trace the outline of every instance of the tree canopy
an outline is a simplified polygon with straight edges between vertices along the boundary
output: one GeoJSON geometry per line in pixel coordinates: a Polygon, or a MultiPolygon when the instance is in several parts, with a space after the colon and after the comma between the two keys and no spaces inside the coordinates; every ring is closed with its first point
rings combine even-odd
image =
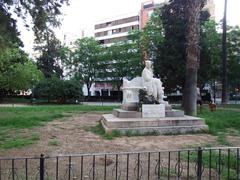
{"type": "Polygon", "coordinates": [[[36,64],[31,60],[28,57],[24,52],[17,47],[15,48],[8,48],[0,54],[0,91],[2,92],[7,91],[26,90],[33,87],[42,77],[42,73],[38,70],[36,64]]]}
{"type": "MultiPolygon", "coordinates": [[[[36,65],[21,48],[23,47],[23,43],[19,37],[20,34],[17,28],[17,22],[18,18],[23,20],[27,29],[31,28],[34,32],[35,36],[35,42],[42,45],[42,55],[42,59],[51,59],[55,58],[52,66],[54,66],[54,71],[61,75],[61,71],[59,67],[56,63],[56,57],[59,57],[58,51],[59,47],[55,48],[58,43],[56,39],[52,38],[53,40],[52,44],[46,42],[48,39],[49,33],[53,32],[52,28],[60,26],[60,21],[59,16],[61,13],[60,9],[63,4],[68,4],[68,0],[50,0],[46,1],[40,0],[22,0],[18,1],[12,0],[2,0],[0,3],[0,88],[1,92],[11,90],[11,91],[20,90],[25,90],[31,87],[42,78],[42,73],[38,70],[36,65]],[[55,52],[54,53],[51,58],[43,58],[50,55],[45,51],[51,51],[51,53],[55,52]],[[48,46],[46,49],[45,46],[46,43],[48,46]]],[[[40,68],[49,65],[43,62],[38,64],[40,68]]],[[[48,73],[43,71],[45,75],[48,73]]]]}
{"type": "Polygon", "coordinates": [[[63,77],[63,66],[64,62],[67,57],[67,51],[69,51],[68,48],[63,46],[59,40],[58,40],[53,32],[49,32],[46,37],[46,41],[45,43],[38,46],[34,49],[39,51],[41,55],[37,58],[37,63],[38,67],[43,73],[46,78],[49,78],[53,76],[62,77],[63,77]]]}
{"type": "Polygon", "coordinates": [[[87,86],[88,92],[90,96],[90,88],[97,77],[97,70],[98,61],[99,63],[101,56],[100,58],[101,47],[99,43],[93,38],[84,38],[82,39],[78,39],[75,43],[75,48],[72,53],[71,57],[66,64],[68,68],[69,73],[71,76],[75,76],[78,79],[82,80],[87,86]]]}
{"type": "Polygon", "coordinates": [[[16,19],[14,19],[12,15],[13,13],[17,15],[18,17],[22,18],[25,23],[26,28],[29,28],[31,22],[33,25],[33,29],[35,36],[36,43],[37,42],[41,42],[42,39],[45,34],[47,29],[51,26],[52,27],[57,27],[61,24],[60,23],[59,15],[61,15],[60,7],[61,8],[63,4],[68,4],[68,0],[47,0],[49,1],[41,0],[22,0],[18,1],[12,0],[2,0],[0,3],[0,19],[4,18],[5,17],[4,21],[0,21],[0,27],[2,27],[6,29],[11,29],[11,38],[15,40],[18,35],[16,25],[16,19]],[[6,26],[1,26],[4,25],[6,26]]]}

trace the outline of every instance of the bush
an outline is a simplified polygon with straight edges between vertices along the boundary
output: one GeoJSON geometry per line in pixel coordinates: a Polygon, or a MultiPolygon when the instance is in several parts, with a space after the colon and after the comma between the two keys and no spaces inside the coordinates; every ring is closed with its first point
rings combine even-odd
{"type": "Polygon", "coordinates": [[[74,99],[75,100],[81,101],[83,99],[82,84],[79,82],[75,80],[64,80],[54,77],[52,78],[44,79],[44,80],[37,84],[33,91],[33,97],[36,98],[43,98],[48,99],[48,102],[53,101],[60,103],[65,103],[70,100],[74,99]]]}

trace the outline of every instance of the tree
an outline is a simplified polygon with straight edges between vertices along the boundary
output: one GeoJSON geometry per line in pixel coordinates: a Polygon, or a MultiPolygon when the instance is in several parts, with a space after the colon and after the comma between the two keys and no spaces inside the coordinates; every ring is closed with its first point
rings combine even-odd
{"type": "Polygon", "coordinates": [[[239,94],[240,86],[240,70],[239,72],[240,66],[240,28],[238,27],[229,27],[228,30],[227,39],[228,45],[227,43],[228,50],[227,48],[228,53],[227,70],[228,68],[229,85],[231,92],[235,93],[238,92],[239,94]]]}
{"type": "Polygon", "coordinates": [[[35,86],[34,91],[34,97],[37,98],[46,98],[48,101],[49,102],[52,100],[57,100],[58,103],[66,103],[68,99],[69,100],[73,99],[76,100],[81,100],[83,96],[82,89],[82,85],[79,81],[73,80],[63,80],[53,76],[53,77],[45,79],[40,82],[35,86]]]}
{"type": "Polygon", "coordinates": [[[185,79],[184,75],[185,71],[186,55],[185,51],[186,47],[186,40],[185,36],[186,28],[186,23],[185,10],[184,6],[185,0],[169,0],[170,3],[163,6],[161,9],[159,16],[161,17],[164,30],[164,39],[162,47],[160,48],[159,57],[154,66],[159,67],[155,71],[155,73],[158,73],[162,79],[166,92],[170,93],[171,92],[175,92],[177,89],[182,91],[182,87],[184,86],[184,79],[185,79]]]}
{"type": "Polygon", "coordinates": [[[161,52],[161,48],[163,47],[164,37],[164,31],[162,23],[161,10],[162,9],[158,8],[156,9],[155,9],[151,16],[150,20],[148,22],[141,33],[140,41],[141,45],[141,50],[147,53],[149,59],[153,61],[154,63],[154,71],[156,76],[159,77],[160,77],[161,68],[160,64],[161,52]]]}
{"type": "MultiPolygon", "coordinates": [[[[181,90],[184,85],[185,76],[186,50],[186,40],[185,36],[186,28],[186,16],[184,4],[186,2],[183,0],[171,0],[170,3],[165,5],[159,9],[154,10],[154,11],[149,22],[144,29],[141,36],[142,36],[141,41],[144,47],[145,51],[148,51],[149,56],[154,62],[154,72],[156,77],[161,77],[165,87],[165,90],[167,93],[176,92],[176,90],[181,90]]],[[[201,11],[201,23],[203,24],[209,17],[209,13],[206,11],[201,11]]],[[[203,72],[201,75],[205,75],[203,72]]],[[[203,35],[205,32],[203,30],[203,35]]],[[[205,51],[205,49],[202,50],[205,51]]]]}
{"type": "Polygon", "coordinates": [[[196,107],[197,99],[197,71],[199,66],[200,56],[199,40],[200,36],[200,13],[203,6],[205,0],[186,0],[185,4],[186,12],[187,23],[186,34],[186,70],[184,88],[183,94],[183,98],[184,110],[187,115],[196,115],[197,111],[196,107]]]}
{"type": "Polygon", "coordinates": [[[75,76],[76,78],[81,80],[86,84],[88,92],[88,96],[90,96],[90,89],[98,74],[98,69],[97,64],[98,66],[101,56],[101,47],[100,45],[95,39],[86,37],[87,38],[79,39],[75,42],[75,49],[72,53],[72,55],[68,62],[66,62],[66,63],[71,75],[75,76]]]}
{"type": "MultiPolygon", "coordinates": [[[[0,54],[0,91],[3,92],[10,91],[12,92],[20,90],[27,90],[32,88],[34,84],[36,84],[42,77],[42,73],[38,70],[36,65],[32,60],[28,59],[28,57],[23,51],[18,48],[7,48],[4,52],[0,54]]],[[[0,96],[4,95],[2,94],[2,92],[0,96]]]]}
{"type": "Polygon", "coordinates": [[[23,64],[18,63],[13,65],[9,71],[3,75],[5,76],[5,77],[3,81],[3,85],[4,89],[15,91],[13,90],[27,90],[32,88],[37,82],[41,80],[42,76],[41,72],[38,70],[36,64],[34,64],[30,59],[29,61],[23,64]]]}
{"type": "Polygon", "coordinates": [[[218,24],[217,24],[212,20],[210,20],[203,23],[202,22],[201,31],[200,43],[201,47],[200,58],[201,59],[200,63],[200,67],[198,73],[198,84],[200,88],[203,88],[206,84],[210,84],[213,89],[213,97],[215,102],[216,96],[216,84],[220,79],[220,71],[221,61],[220,63],[221,55],[221,36],[222,35],[217,32],[218,24]]]}
{"type": "Polygon", "coordinates": [[[49,78],[53,76],[62,77],[63,77],[63,71],[62,67],[64,62],[67,55],[66,54],[67,48],[61,45],[61,42],[56,38],[54,33],[51,31],[46,34],[46,36],[45,43],[38,46],[34,49],[41,52],[41,54],[39,58],[37,58],[37,62],[38,68],[42,71],[46,78],[49,78]]]}
{"type": "MultiPolygon", "coordinates": [[[[37,0],[32,1],[30,0],[22,0],[18,1],[12,0],[2,0],[0,3],[0,9],[1,15],[9,17],[3,21],[0,21],[0,27],[2,27],[2,24],[12,24],[9,22],[14,22],[15,24],[15,20],[12,18],[12,14],[14,13],[19,17],[23,19],[27,28],[29,28],[30,24],[27,20],[30,16],[31,18],[31,22],[33,25],[33,29],[36,39],[35,37],[36,42],[41,42],[42,39],[46,32],[46,29],[51,26],[54,27],[58,27],[60,24],[59,15],[61,15],[61,13],[60,8],[61,8],[63,4],[68,4],[68,0],[47,0],[49,1],[37,0]]],[[[14,33],[12,35],[13,38],[17,38],[18,34],[14,33]]],[[[16,31],[16,26],[14,25],[11,27],[13,28],[13,32],[16,31]]]]}
{"type": "Polygon", "coordinates": [[[12,47],[14,44],[19,46],[23,46],[22,42],[21,41],[18,36],[21,34],[17,31],[16,22],[15,20],[11,18],[11,14],[5,10],[1,5],[0,7],[0,51],[2,52],[5,48],[12,47]]]}

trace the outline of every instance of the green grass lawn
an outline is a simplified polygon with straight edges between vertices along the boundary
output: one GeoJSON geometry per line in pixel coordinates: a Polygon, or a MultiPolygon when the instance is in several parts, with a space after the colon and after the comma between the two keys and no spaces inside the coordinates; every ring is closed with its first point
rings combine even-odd
{"type": "MultiPolygon", "coordinates": [[[[42,126],[47,122],[60,118],[70,116],[75,113],[88,112],[107,111],[111,111],[118,106],[98,106],[76,105],[40,105],[38,106],[14,107],[0,107],[0,149],[5,148],[22,147],[26,145],[32,144],[39,140],[40,135],[35,133],[31,134],[23,135],[25,133],[21,133],[26,129],[30,129],[35,127],[42,126]]],[[[210,112],[206,106],[198,116],[204,118],[206,122],[209,127],[209,133],[218,136],[218,140],[220,144],[227,145],[231,145],[226,141],[225,136],[230,135],[240,136],[240,108],[238,112],[237,108],[240,106],[234,105],[236,106],[230,106],[218,108],[216,112],[210,112]]]]}
{"type": "Polygon", "coordinates": [[[98,106],[76,105],[50,105],[42,106],[44,105],[38,106],[14,107],[0,107],[0,148],[6,148],[21,147],[35,143],[39,139],[39,135],[35,134],[31,134],[22,136],[20,132],[26,128],[31,128],[39,126],[43,126],[45,123],[53,120],[58,118],[62,118],[68,116],[70,116],[75,113],[86,112],[110,111],[117,106],[98,106]]]}
{"type": "Polygon", "coordinates": [[[200,114],[199,112],[199,116],[204,118],[209,127],[209,132],[212,134],[217,134],[220,132],[225,132],[228,130],[226,129],[232,128],[238,130],[240,130],[240,112],[225,108],[223,109],[218,109],[217,111],[213,112],[212,112],[207,109],[203,109],[203,110],[200,114]]]}
{"type": "Polygon", "coordinates": [[[240,108],[238,112],[237,106],[226,106],[224,107],[218,108],[217,111],[212,112],[207,108],[203,108],[203,109],[199,114],[198,116],[204,118],[206,123],[209,127],[209,133],[218,136],[218,140],[220,144],[225,145],[231,145],[230,143],[225,140],[225,136],[228,135],[236,136],[240,136],[240,108]]]}
{"type": "Polygon", "coordinates": [[[232,110],[232,108],[237,109],[239,109],[240,112],[240,104],[228,104],[226,105],[220,105],[217,107],[224,108],[229,108],[227,109],[231,108],[232,110]]]}

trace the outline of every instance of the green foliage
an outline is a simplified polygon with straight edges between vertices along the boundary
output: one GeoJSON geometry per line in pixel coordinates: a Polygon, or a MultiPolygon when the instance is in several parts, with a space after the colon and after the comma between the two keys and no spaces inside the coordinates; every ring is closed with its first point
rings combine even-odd
{"type": "Polygon", "coordinates": [[[101,50],[101,46],[99,44],[95,39],[91,38],[82,38],[84,39],[80,39],[75,42],[75,49],[72,53],[72,54],[71,58],[66,61],[66,65],[70,72],[70,75],[74,76],[77,79],[81,80],[87,85],[88,91],[89,92],[91,86],[97,77],[98,71],[98,66],[97,66],[101,58],[100,54],[101,50]]]}
{"type": "Polygon", "coordinates": [[[32,60],[28,59],[28,56],[21,50],[17,47],[12,47],[14,48],[5,48],[0,55],[0,91],[2,92],[11,91],[13,92],[19,90],[26,90],[32,88],[32,86],[38,82],[42,77],[42,73],[38,70],[36,65],[32,60]]]}
{"type": "MultiPolygon", "coordinates": [[[[162,45],[163,47],[164,37],[164,30],[162,21],[161,12],[160,8],[156,8],[152,14],[150,19],[145,27],[141,33],[140,41],[142,50],[143,51],[147,53],[149,58],[157,65],[158,64],[159,56],[160,56],[159,51],[161,51],[162,45]]],[[[157,67],[158,66],[154,66],[156,72],[159,72],[157,67]]]]}
{"type": "Polygon", "coordinates": [[[123,77],[132,78],[138,75],[139,76],[142,69],[142,65],[140,59],[140,49],[135,41],[127,42],[115,43],[109,47],[105,47],[101,46],[95,39],[91,38],[84,38],[76,41],[75,44],[76,47],[74,51],[71,55],[71,58],[67,59],[66,63],[71,75],[78,79],[83,81],[87,86],[89,92],[91,85],[95,82],[109,82],[113,84],[118,90],[122,84],[123,77]]]}
{"type": "Polygon", "coordinates": [[[11,13],[9,12],[1,6],[0,7],[0,50],[11,47],[15,44],[22,46],[22,42],[20,40],[18,36],[19,36],[19,32],[17,31],[16,22],[11,16],[11,13]]]}
{"type": "MultiPolygon", "coordinates": [[[[138,39],[139,37],[142,50],[148,53],[150,59],[154,60],[154,72],[157,77],[161,77],[167,93],[176,91],[176,89],[181,90],[184,84],[185,78],[186,50],[186,38],[185,40],[186,24],[185,1],[181,0],[171,0],[170,3],[165,5],[159,9],[155,10],[149,22],[144,29],[143,32],[138,32],[133,38],[138,39]]],[[[221,34],[217,30],[219,25],[209,19],[209,13],[206,11],[202,11],[200,19],[201,21],[201,30],[200,45],[201,49],[200,58],[200,64],[198,72],[198,86],[203,88],[206,83],[212,84],[221,79],[221,34]]],[[[228,32],[227,36],[228,40],[228,71],[230,87],[232,91],[239,92],[240,87],[239,78],[240,80],[239,62],[240,32],[239,27],[228,27],[228,32]]]]}
{"type": "Polygon", "coordinates": [[[63,71],[62,66],[68,57],[69,49],[61,45],[61,43],[55,36],[54,32],[52,32],[50,31],[46,37],[45,42],[42,44],[34,48],[37,50],[41,52],[41,54],[39,58],[37,58],[37,63],[38,67],[43,73],[46,78],[49,78],[53,76],[62,77],[63,77],[63,71]]]}
{"type": "Polygon", "coordinates": [[[155,74],[161,77],[167,92],[175,91],[176,87],[183,87],[184,80],[185,74],[185,69],[186,59],[185,55],[186,41],[185,37],[186,27],[186,21],[184,3],[182,0],[179,1],[173,0],[169,2],[171,4],[164,5],[161,9],[159,16],[162,20],[162,24],[164,31],[164,40],[160,53],[159,51],[159,56],[157,60],[154,64],[155,68],[155,74]]]}
{"type": "MultiPolygon", "coordinates": [[[[22,18],[25,23],[25,26],[28,28],[30,24],[31,23],[27,23],[27,18],[31,17],[31,22],[33,26],[33,30],[35,34],[36,40],[37,42],[41,42],[41,41],[46,34],[46,30],[50,26],[54,27],[58,27],[60,24],[60,19],[57,17],[62,14],[61,13],[60,9],[63,4],[68,4],[68,0],[54,0],[42,1],[36,0],[38,1],[22,0],[17,2],[13,0],[4,0],[0,2],[1,7],[0,11],[3,12],[8,15],[8,19],[4,20],[9,24],[15,20],[11,17],[13,12],[15,14],[19,17],[22,18]]],[[[0,21],[1,23],[0,27],[2,27],[3,21],[0,21]]],[[[17,35],[16,33],[11,36],[13,37],[17,35]]],[[[16,26],[13,26],[13,30],[15,28],[16,31],[16,26]]]]}
{"type": "Polygon", "coordinates": [[[3,75],[3,76],[0,81],[2,85],[3,88],[9,90],[27,90],[29,89],[39,81],[42,79],[42,74],[37,68],[36,64],[29,60],[29,61],[23,64],[17,63],[18,64],[13,64],[8,70],[8,71],[1,75],[3,75]]]}
{"type": "Polygon", "coordinates": [[[62,70],[59,64],[59,52],[61,49],[59,46],[59,42],[55,37],[51,27],[58,27],[60,24],[58,17],[61,13],[60,9],[63,4],[68,4],[68,0],[61,0],[37,1],[23,0],[16,2],[13,0],[4,0],[0,2],[0,83],[1,91],[6,90],[21,90],[26,89],[33,85],[31,82],[39,80],[40,73],[36,69],[33,63],[28,62],[28,58],[19,47],[23,46],[21,41],[19,38],[19,33],[16,25],[16,21],[13,17],[13,14],[23,19],[26,27],[28,28],[30,24],[33,26],[33,30],[35,34],[35,40],[42,45],[41,49],[42,54],[40,58],[40,63],[38,63],[39,68],[42,70],[45,76],[53,73],[57,75],[62,75],[62,70]],[[30,19],[30,22],[29,22],[25,19],[30,19]],[[47,47],[43,46],[47,43],[47,47]]]}
{"type": "Polygon", "coordinates": [[[62,80],[58,78],[55,77],[48,79],[45,79],[36,85],[33,92],[35,98],[45,98],[49,100],[56,100],[61,103],[66,103],[67,100],[71,99],[75,99],[79,101],[81,100],[83,95],[82,92],[82,85],[79,81],[73,80],[62,80]]]}
{"type": "MultiPolygon", "coordinates": [[[[148,53],[150,59],[154,61],[154,72],[156,77],[161,77],[165,87],[165,90],[167,93],[174,92],[178,89],[181,90],[184,84],[185,76],[186,54],[186,40],[185,36],[186,28],[186,23],[185,0],[171,0],[170,3],[165,5],[159,9],[156,9],[152,15],[150,20],[144,29],[141,35],[141,41],[142,49],[148,53]]],[[[209,18],[209,14],[203,10],[201,13],[201,22],[205,22],[209,18]]],[[[204,75],[206,74],[200,73],[204,75]]]]}
{"type": "Polygon", "coordinates": [[[119,91],[121,84],[122,86],[122,81],[124,77],[131,79],[139,75],[140,77],[143,66],[140,60],[141,59],[140,50],[136,43],[132,41],[130,42],[126,42],[116,43],[106,48],[104,53],[105,55],[101,62],[101,64],[103,63],[105,67],[105,72],[101,74],[102,73],[99,73],[99,77],[101,81],[111,81],[111,82],[119,91]]]}
{"type": "Polygon", "coordinates": [[[228,45],[227,43],[228,57],[228,75],[229,83],[230,87],[233,92],[239,93],[240,89],[240,70],[239,72],[240,66],[240,28],[238,27],[229,27],[228,33],[227,35],[228,41],[227,39],[228,45]]]}
{"type": "Polygon", "coordinates": [[[218,25],[212,20],[210,20],[203,23],[202,22],[201,29],[201,57],[199,74],[198,78],[198,82],[200,85],[200,87],[203,87],[208,81],[208,83],[212,81],[220,80],[220,74],[221,54],[221,34],[218,33],[217,30],[218,25]]]}

